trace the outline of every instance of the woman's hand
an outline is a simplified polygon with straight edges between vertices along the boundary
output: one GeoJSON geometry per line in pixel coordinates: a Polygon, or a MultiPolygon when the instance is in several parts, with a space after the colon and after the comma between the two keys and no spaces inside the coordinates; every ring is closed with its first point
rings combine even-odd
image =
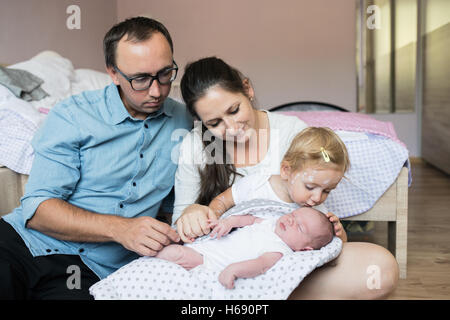
{"type": "Polygon", "coordinates": [[[347,242],[347,236],[345,231],[338,217],[332,213],[330,212],[329,211],[326,215],[329,219],[332,224],[333,224],[334,228],[335,235],[340,238],[343,242],[347,242]]]}
{"type": "Polygon", "coordinates": [[[210,225],[211,222],[216,222],[217,220],[216,214],[207,206],[196,204],[192,204],[183,211],[183,213],[176,223],[178,233],[182,241],[186,243],[190,243],[194,241],[196,237],[198,237],[210,233],[211,230],[210,225]]]}

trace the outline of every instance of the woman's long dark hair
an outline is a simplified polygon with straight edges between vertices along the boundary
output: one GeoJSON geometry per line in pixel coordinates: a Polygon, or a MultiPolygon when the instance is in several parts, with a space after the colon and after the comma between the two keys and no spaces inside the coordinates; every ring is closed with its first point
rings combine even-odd
{"type": "MultiPolygon", "coordinates": [[[[186,66],[184,74],[181,80],[180,86],[183,99],[189,111],[193,117],[200,120],[195,110],[195,104],[200,98],[204,97],[210,88],[217,86],[231,93],[241,93],[247,96],[247,92],[243,82],[244,78],[240,72],[230,66],[221,59],[214,57],[208,57],[189,64],[186,66]]],[[[196,203],[204,205],[208,205],[213,198],[228,188],[234,181],[237,171],[232,161],[227,160],[226,146],[226,142],[213,136],[211,140],[203,139],[207,129],[202,122],[202,142],[204,148],[213,143],[222,144],[220,147],[212,149],[210,156],[215,160],[210,159],[203,169],[199,168],[199,172],[201,181],[200,190],[196,203]],[[223,150],[223,154],[219,155],[215,154],[216,150],[223,150]],[[232,176],[232,182],[229,181],[232,176]]]]}

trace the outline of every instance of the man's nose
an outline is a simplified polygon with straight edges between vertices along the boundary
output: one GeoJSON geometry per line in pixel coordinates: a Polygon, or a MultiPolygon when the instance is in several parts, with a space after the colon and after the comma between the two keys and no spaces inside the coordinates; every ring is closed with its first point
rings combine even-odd
{"type": "Polygon", "coordinates": [[[161,89],[159,84],[157,80],[155,79],[154,79],[151,85],[148,90],[150,96],[154,98],[159,98],[161,94],[161,89]]]}

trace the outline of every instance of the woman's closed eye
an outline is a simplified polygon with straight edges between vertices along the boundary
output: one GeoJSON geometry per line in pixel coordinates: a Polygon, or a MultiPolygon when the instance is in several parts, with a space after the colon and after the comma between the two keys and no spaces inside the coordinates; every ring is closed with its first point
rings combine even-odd
{"type": "MultiPolygon", "coordinates": [[[[229,110],[229,114],[233,115],[238,113],[240,109],[240,104],[235,107],[235,108],[230,111],[229,110]]],[[[208,126],[212,127],[216,127],[220,124],[221,120],[222,119],[218,119],[217,121],[211,123],[210,121],[208,124],[208,126]]]]}

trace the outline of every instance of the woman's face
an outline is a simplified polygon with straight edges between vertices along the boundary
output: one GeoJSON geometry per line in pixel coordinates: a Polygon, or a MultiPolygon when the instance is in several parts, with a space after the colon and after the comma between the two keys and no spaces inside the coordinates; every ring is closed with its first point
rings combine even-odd
{"type": "Polygon", "coordinates": [[[248,97],[241,93],[234,93],[223,89],[219,86],[215,86],[208,89],[205,95],[195,103],[195,110],[200,119],[209,131],[216,137],[227,141],[239,143],[246,143],[257,130],[257,110],[253,108],[248,97]]]}

